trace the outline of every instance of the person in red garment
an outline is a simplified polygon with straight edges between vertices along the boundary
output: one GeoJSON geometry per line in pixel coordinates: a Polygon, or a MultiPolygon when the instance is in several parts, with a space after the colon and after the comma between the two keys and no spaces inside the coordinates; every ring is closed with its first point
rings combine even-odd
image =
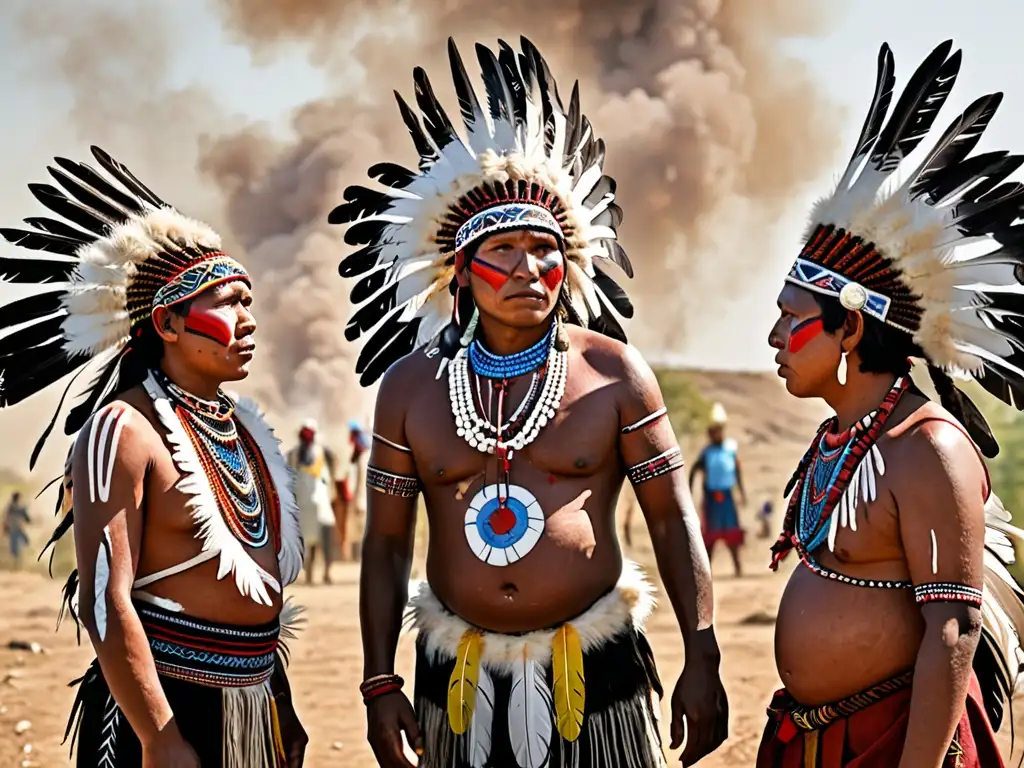
{"type": "Polygon", "coordinates": [[[913,171],[900,165],[927,135],[958,74],[961,58],[948,41],[937,47],[913,74],[882,127],[894,94],[893,55],[882,45],[875,95],[851,160],[834,193],[815,205],[805,245],[778,296],[780,315],[768,337],[787,388],[797,398],[822,397],[836,412],[820,428],[789,484],[790,499],[771,567],[795,550],[799,558],[780,603],[775,636],[776,666],[784,687],[772,699],[756,768],[995,768],[1004,765],[994,738],[1019,675],[1020,631],[1024,623],[1013,546],[1022,536],[993,494],[983,459],[999,450],[984,417],[952,378],[970,378],[1007,403],[1024,403],[1024,227],[1016,222],[1024,207],[1024,186],[1003,181],[1024,162],[1024,157],[995,152],[969,157],[1000,102],[1001,94],[982,95],[952,124],[913,171]],[[931,402],[910,378],[913,359],[927,369],[940,402],[931,402]]]}

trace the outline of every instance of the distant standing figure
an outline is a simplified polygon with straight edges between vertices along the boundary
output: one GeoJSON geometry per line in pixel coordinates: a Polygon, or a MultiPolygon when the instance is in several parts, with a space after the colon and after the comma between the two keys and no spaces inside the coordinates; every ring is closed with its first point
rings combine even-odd
{"type": "Polygon", "coordinates": [[[739,551],[744,541],[744,532],[739,524],[737,508],[733,495],[733,488],[738,489],[742,504],[746,504],[736,440],[725,438],[724,433],[727,415],[723,406],[716,402],[711,411],[711,424],[708,430],[709,443],[701,452],[690,473],[689,483],[692,491],[697,472],[704,473],[702,506],[701,504],[704,542],[710,556],[715,543],[720,540],[724,541],[732,554],[736,576],[742,575],[739,551]]]}
{"type": "Polygon", "coordinates": [[[760,526],[758,538],[763,539],[770,538],[771,534],[770,528],[773,512],[773,505],[770,500],[766,500],[758,513],[758,519],[760,526]]]}
{"type": "Polygon", "coordinates": [[[341,528],[332,499],[332,492],[338,497],[338,506],[343,508],[344,502],[334,487],[337,463],[334,454],[318,440],[318,426],[315,420],[307,419],[299,431],[299,444],[289,452],[288,463],[295,471],[295,490],[300,512],[302,534],[306,547],[305,567],[307,584],[312,584],[312,571],[317,552],[322,552],[323,562],[324,584],[331,584],[330,566],[333,561],[333,548],[336,525],[341,528]]]}
{"type": "Polygon", "coordinates": [[[349,500],[355,508],[357,515],[363,515],[366,510],[365,463],[369,455],[370,439],[357,420],[351,420],[348,425],[350,432],[350,442],[352,450],[350,472],[351,480],[349,484],[349,500]]]}
{"type": "Polygon", "coordinates": [[[4,519],[4,533],[8,537],[10,552],[16,567],[21,568],[21,550],[30,543],[24,528],[30,521],[27,509],[21,501],[21,496],[20,492],[14,492],[6,509],[4,519]]]}

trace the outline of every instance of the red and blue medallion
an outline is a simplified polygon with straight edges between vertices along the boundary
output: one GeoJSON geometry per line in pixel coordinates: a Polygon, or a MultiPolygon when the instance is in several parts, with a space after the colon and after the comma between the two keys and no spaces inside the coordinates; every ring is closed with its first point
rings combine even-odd
{"type": "Polygon", "coordinates": [[[527,490],[519,486],[502,484],[485,486],[471,500],[465,518],[465,534],[470,548],[479,559],[491,565],[502,567],[518,561],[533,549],[539,540],[544,529],[544,517],[542,508],[536,498],[527,490]]]}

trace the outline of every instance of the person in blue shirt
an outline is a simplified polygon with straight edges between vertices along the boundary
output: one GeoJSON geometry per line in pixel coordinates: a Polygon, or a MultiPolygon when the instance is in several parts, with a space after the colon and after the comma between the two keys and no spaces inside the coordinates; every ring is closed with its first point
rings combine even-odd
{"type": "Polygon", "coordinates": [[[738,489],[741,502],[745,507],[746,501],[736,440],[725,438],[726,413],[722,404],[716,403],[712,410],[708,433],[709,443],[700,453],[690,472],[689,483],[692,491],[697,473],[703,473],[703,490],[701,507],[704,544],[710,556],[716,542],[722,540],[728,547],[732,555],[736,575],[740,576],[742,572],[739,551],[744,542],[744,530],[740,527],[736,503],[733,494],[733,488],[738,489]]]}

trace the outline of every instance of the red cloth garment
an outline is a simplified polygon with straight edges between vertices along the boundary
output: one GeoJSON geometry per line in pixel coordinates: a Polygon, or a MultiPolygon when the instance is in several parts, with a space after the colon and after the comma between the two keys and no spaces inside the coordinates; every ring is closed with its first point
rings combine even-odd
{"type": "Polygon", "coordinates": [[[706,550],[710,552],[713,545],[718,541],[723,541],[730,548],[737,548],[743,545],[745,538],[745,533],[743,529],[736,528],[724,531],[708,531],[702,532],[706,550]]]}
{"type": "MultiPolygon", "coordinates": [[[[861,694],[825,707],[805,708],[796,703],[784,689],[776,692],[768,711],[768,719],[757,757],[756,768],[895,768],[902,755],[909,717],[912,688],[899,682],[910,675],[881,684],[861,694]],[[802,730],[797,721],[808,727],[807,712],[824,713],[824,723],[815,731],[802,730]],[[854,710],[851,715],[836,713],[854,710]],[[874,700],[864,706],[865,699],[874,700]],[[817,755],[806,751],[816,749],[817,755]]],[[[990,724],[985,712],[980,686],[972,673],[965,707],[942,768],[1005,768],[990,724]]]]}

